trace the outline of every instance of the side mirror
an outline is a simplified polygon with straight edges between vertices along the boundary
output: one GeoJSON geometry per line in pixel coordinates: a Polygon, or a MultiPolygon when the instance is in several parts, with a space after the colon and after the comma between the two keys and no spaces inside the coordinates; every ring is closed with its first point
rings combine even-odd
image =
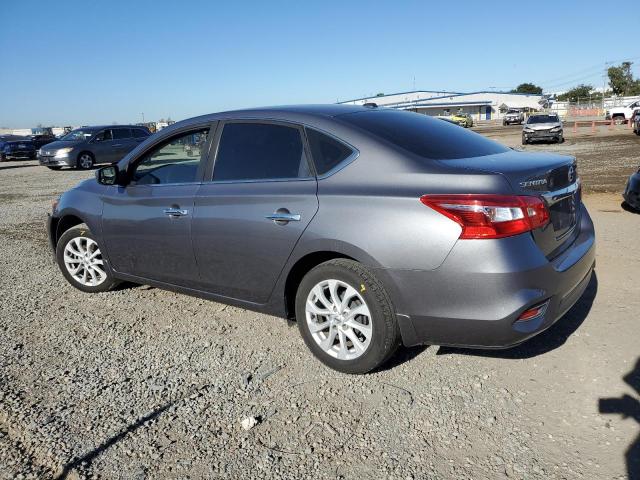
{"type": "Polygon", "coordinates": [[[114,185],[118,184],[119,176],[119,171],[117,165],[112,165],[110,166],[102,167],[96,171],[96,178],[98,183],[104,185],[114,185]]]}

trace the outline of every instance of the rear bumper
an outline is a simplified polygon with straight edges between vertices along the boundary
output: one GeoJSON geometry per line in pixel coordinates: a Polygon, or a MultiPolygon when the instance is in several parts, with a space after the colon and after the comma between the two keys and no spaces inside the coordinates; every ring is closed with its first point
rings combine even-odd
{"type": "Polygon", "coordinates": [[[390,270],[380,269],[380,277],[389,284],[405,345],[429,344],[485,348],[506,348],[517,345],[550,327],[568,311],[580,298],[588,285],[595,263],[595,237],[593,223],[583,206],[580,231],[572,246],[551,261],[547,260],[529,234],[497,240],[484,240],[458,241],[446,260],[438,269],[431,271],[390,270]],[[549,304],[544,315],[526,322],[517,322],[518,318],[525,310],[548,300],[549,304]]]}

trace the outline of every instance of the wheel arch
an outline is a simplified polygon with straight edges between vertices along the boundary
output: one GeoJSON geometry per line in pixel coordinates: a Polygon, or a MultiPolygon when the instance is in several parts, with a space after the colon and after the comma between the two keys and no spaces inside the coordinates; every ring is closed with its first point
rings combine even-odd
{"type": "Polygon", "coordinates": [[[67,231],[72,228],[79,225],[86,224],[84,220],[77,216],[73,214],[66,214],[58,219],[55,226],[55,241],[54,245],[56,245],[61,236],[67,231]]]}
{"type": "Polygon", "coordinates": [[[291,320],[295,318],[295,298],[299,284],[307,273],[317,266],[327,261],[340,258],[356,261],[358,260],[341,252],[324,250],[309,253],[303,256],[296,261],[289,270],[284,285],[284,304],[286,317],[291,320]]]}

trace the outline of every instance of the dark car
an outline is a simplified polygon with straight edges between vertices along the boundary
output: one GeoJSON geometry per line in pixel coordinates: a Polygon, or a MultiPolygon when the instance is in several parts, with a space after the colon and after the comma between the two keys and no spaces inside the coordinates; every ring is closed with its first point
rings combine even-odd
{"type": "Polygon", "coordinates": [[[640,211],[640,167],[635,173],[631,174],[627,182],[623,195],[626,204],[630,207],[635,210],[640,211]]]}
{"type": "Polygon", "coordinates": [[[57,137],[51,134],[40,134],[36,135],[32,135],[30,138],[37,150],[38,149],[57,140],[57,137]]]}
{"type": "Polygon", "coordinates": [[[82,169],[91,169],[94,164],[107,163],[116,163],[152,134],[145,126],[123,125],[112,126],[103,126],[83,127],[70,132],[59,140],[47,144],[39,150],[38,157],[40,164],[46,166],[51,169],[56,170],[66,167],[82,169]]]}
{"type": "MultiPolygon", "coordinates": [[[[552,326],[583,295],[595,264],[594,227],[580,197],[580,185],[574,157],[515,151],[470,131],[421,114],[373,107],[329,105],[268,108],[211,114],[179,122],[152,136],[117,164],[97,170],[95,179],[86,180],[60,196],[49,218],[48,232],[61,272],[71,285],[85,292],[105,292],[122,281],[153,285],[296,320],[303,339],[313,353],[331,368],[350,373],[367,372],[386,361],[400,343],[497,348],[516,345],[552,326]]],[[[269,327],[255,323],[252,332],[269,327]]]]}
{"type": "Polygon", "coordinates": [[[0,135],[0,161],[5,161],[9,160],[5,157],[4,152],[4,148],[7,142],[18,140],[22,140],[26,137],[16,135],[8,134],[2,134],[4,135],[0,135]]]}
{"type": "Polygon", "coordinates": [[[2,143],[2,160],[23,159],[33,159],[37,158],[37,149],[33,141],[28,137],[22,137],[22,139],[16,140],[9,140],[2,143]]]}

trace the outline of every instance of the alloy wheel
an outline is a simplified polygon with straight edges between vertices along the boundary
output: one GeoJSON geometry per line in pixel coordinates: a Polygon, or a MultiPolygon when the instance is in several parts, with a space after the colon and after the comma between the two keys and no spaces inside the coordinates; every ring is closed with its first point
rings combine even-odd
{"type": "Polygon", "coordinates": [[[307,298],[305,309],[307,326],[314,340],[325,353],[340,360],[352,360],[358,358],[366,352],[371,342],[373,331],[370,311],[365,301],[355,288],[340,280],[330,279],[317,283],[311,290],[307,298]]]}
{"type": "Polygon", "coordinates": [[[88,154],[82,154],[79,159],[79,162],[82,169],[90,169],[93,165],[93,161],[92,157],[88,154]]]}
{"type": "Polygon", "coordinates": [[[107,275],[104,269],[104,262],[99,248],[95,241],[86,237],[73,237],[66,245],[64,249],[64,264],[69,274],[78,282],[82,285],[94,287],[100,285],[107,279],[107,275]]]}

